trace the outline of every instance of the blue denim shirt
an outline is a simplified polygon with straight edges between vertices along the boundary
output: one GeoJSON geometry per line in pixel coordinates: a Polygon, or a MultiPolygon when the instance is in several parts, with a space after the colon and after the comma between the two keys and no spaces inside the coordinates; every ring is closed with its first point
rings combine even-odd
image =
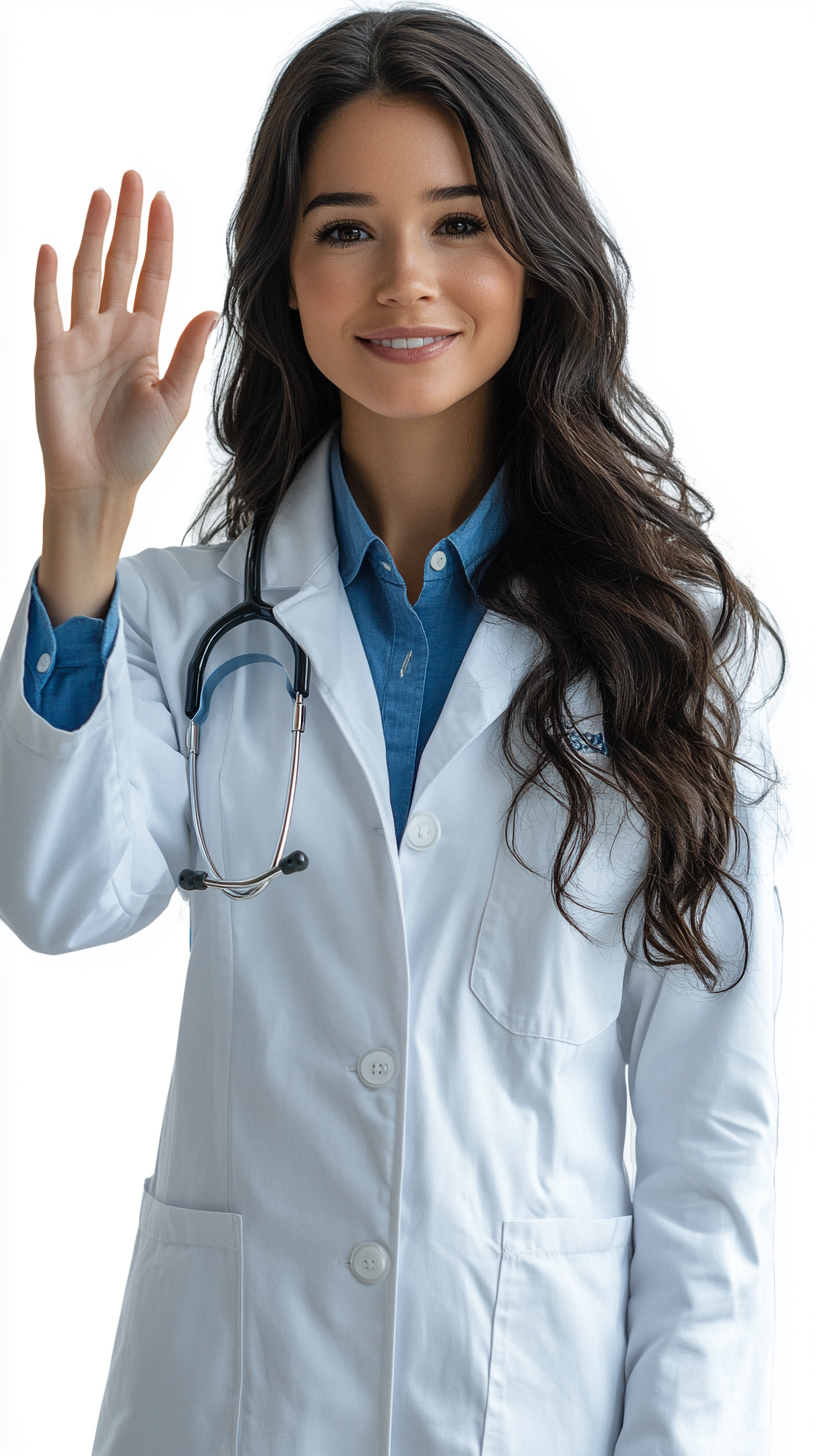
{"type": "Polygon", "coordinates": [[[337,435],[332,446],[330,460],[335,526],[339,548],[339,569],[370,667],[381,711],[389,776],[391,801],[398,842],[403,834],[419,761],[484,611],[471,585],[478,565],[503,532],[505,523],[500,477],[496,479],[476,509],[454,532],[439,541],[426,556],[422,590],[414,606],[409,603],[405,584],[386,546],[372,531],[353,500],[343,474],[337,435]]]}
{"type": "MultiPolygon", "coordinates": [[[[387,548],[370,529],[351,496],[343,474],[337,435],[330,454],[331,488],[341,576],[370,667],[382,715],[393,813],[398,840],[402,838],[420,758],[483,613],[472,586],[478,564],[503,533],[505,521],[499,477],[467,520],[435,546],[426,559],[422,592],[413,607],[408,600],[406,587],[387,548]]],[[[25,698],[31,707],[54,726],[71,732],[88,720],[100,698],[105,669],[119,623],[118,585],[105,620],[77,616],[53,629],[37,590],[36,577],[32,585],[24,679],[25,698]]]]}

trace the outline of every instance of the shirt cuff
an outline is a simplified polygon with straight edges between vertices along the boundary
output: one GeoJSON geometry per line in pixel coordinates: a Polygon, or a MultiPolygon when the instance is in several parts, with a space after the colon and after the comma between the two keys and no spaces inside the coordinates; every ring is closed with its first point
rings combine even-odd
{"type": "Polygon", "coordinates": [[[114,643],[119,622],[119,588],[118,573],[112,601],[105,619],[76,616],[53,628],[38,590],[35,572],[31,587],[24,675],[24,695],[30,707],[54,727],[72,731],[88,720],[97,705],[101,694],[105,668],[114,643]]]}

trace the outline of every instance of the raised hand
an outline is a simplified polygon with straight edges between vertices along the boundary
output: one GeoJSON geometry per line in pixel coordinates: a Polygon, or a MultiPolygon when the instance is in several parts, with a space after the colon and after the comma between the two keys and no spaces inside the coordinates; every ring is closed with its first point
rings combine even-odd
{"type": "Polygon", "coordinates": [[[112,204],[104,190],[93,193],[74,269],[70,329],[64,330],[57,295],[57,257],[47,244],[40,251],[36,270],[35,303],[38,342],[35,369],[37,423],[45,467],[46,491],[43,552],[38,573],[39,588],[54,624],[72,614],[100,615],[112,593],[117,561],[138,488],[156,464],[189,409],[192,390],[216,314],[200,313],[183,330],[163,379],[158,372],[158,346],[172,263],[172,212],[163,193],[154,198],[149,211],[146,249],[131,312],[127,305],[138,252],[143,189],[140,175],[130,170],[123,178],[111,243],[102,269],[103,242],[112,204]]]}

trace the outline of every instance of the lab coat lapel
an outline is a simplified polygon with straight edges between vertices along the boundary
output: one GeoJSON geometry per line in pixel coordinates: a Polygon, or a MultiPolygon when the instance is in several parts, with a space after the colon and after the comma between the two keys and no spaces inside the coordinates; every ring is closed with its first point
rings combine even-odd
{"type": "MultiPolygon", "coordinates": [[[[329,436],[310,455],[290,488],[270,530],[265,549],[262,576],[263,595],[275,604],[276,617],[308,654],[312,664],[312,693],[319,692],[355,755],[371,787],[388,841],[394,837],[384,738],[378,700],[365,653],[338,569],[338,554],[329,483],[329,436]]],[[[248,534],[244,532],[225,553],[220,569],[235,579],[242,579],[248,534]]]]}
{"type": "Polygon", "coordinates": [[[420,761],[414,795],[416,800],[451,761],[504,713],[535,652],[536,640],[530,631],[491,613],[487,613],[475,633],[420,761]]]}
{"type": "Polygon", "coordinates": [[[276,616],[310,656],[313,672],[313,692],[317,688],[352,749],[373,791],[383,826],[392,838],[394,833],[385,746],[379,703],[366,656],[337,567],[336,554],[303,591],[288,599],[276,609],[276,616]]]}

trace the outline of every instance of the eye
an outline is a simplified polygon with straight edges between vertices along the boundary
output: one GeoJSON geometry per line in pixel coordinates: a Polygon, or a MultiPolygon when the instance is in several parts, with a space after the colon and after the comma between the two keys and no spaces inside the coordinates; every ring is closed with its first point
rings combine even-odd
{"type": "Polygon", "coordinates": [[[334,247],[348,247],[356,244],[371,236],[361,224],[347,220],[327,223],[313,234],[317,242],[325,242],[334,247]]]}
{"type": "Polygon", "coordinates": [[[486,230],[486,222],[480,217],[470,214],[457,214],[446,217],[440,224],[437,230],[445,237],[454,238],[471,238],[486,230]]]}

